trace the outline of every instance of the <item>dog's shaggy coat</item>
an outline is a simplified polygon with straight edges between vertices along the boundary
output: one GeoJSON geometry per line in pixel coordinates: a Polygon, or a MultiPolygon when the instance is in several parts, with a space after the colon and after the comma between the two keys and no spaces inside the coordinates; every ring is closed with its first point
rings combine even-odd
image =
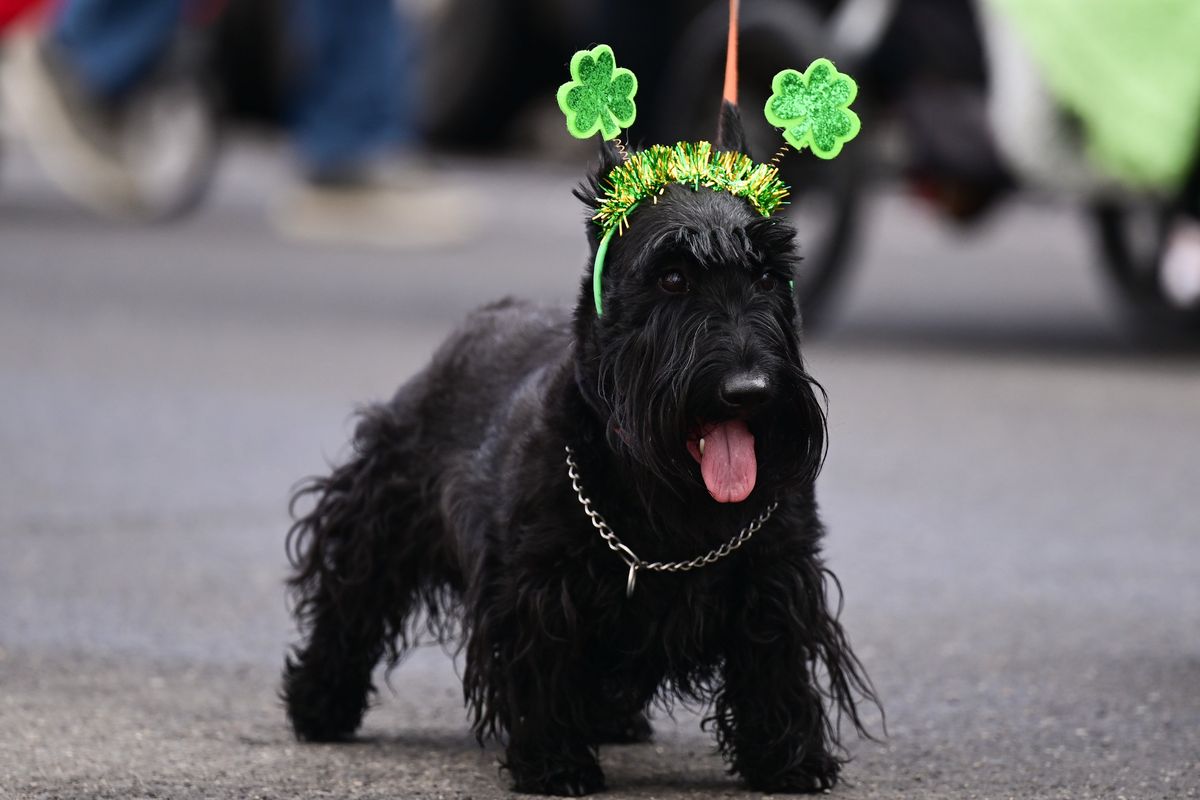
{"type": "MultiPolygon", "coordinates": [[[[782,218],[761,218],[742,200],[725,193],[675,186],[634,213],[629,230],[612,241],[604,276],[604,315],[596,316],[589,272],[583,278],[574,317],[508,300],[477,310],[392,400],[362,412],[350,461],[303,486],[295,498],[305,509],[288,535],[295,609],[304,641],[287,661],[282,692],[297,736],[318,741],[346,739],[357,729],[372,691],[372,670],[381,659],[394,666],[421,633],[461,642],[465,651],[464,693],[479,737],[499,736],[507,746],[504,761],[518,791],[577,796],[604,788],[597,744],[648,738],[647,706],[679,699],[708,705],[718,744],[732,771],[760,791],[814,791],[833,786],[839,774],[838,721],[844,713],[861,730],[856,701],[872,692],[826,599],[831,575],[822,563],[814,484],[824,453],[825,423],[819,388],[803,367],[795,299],[788,286],[796,265],[793,228],[782,218]],[[572,490],[563,456],[567,444],[576,452],[584,490],[618,535],[644,560],[681,560],[702,554],[728,540],[777,498],[779,507],[748,545],[718,563],[678,575],[639,571],[636,590],[626,598],[627,566],[598,536],[572,490]],[[723,426],[752,435],[753,463],[739,474],[753,489],[741,502],[718,502],[699,465],[698,437],[723,426]]],[[[599,169],[578,194],[592,208],[602,180],[619,155],[605,146],[599,169]]],[[[718,147],[745,150],[735,109],[726,107],[718,147]]],[[[593,254],[598,231],[589,223],[593,254]]]]}

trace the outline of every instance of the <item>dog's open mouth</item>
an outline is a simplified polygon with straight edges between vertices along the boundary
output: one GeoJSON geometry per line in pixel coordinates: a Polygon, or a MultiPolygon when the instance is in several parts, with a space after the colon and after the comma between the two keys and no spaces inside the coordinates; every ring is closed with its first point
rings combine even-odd
{"type": "Polygon", "coordinates": [[[726,503],[742,502],[749,496],[755,486],[757,471],[754,437],[743,420],[733,419],[717,423],[704,423],[693,430],[687,442],[687,448],[695,460],[699,463],[703,480],[710,494],[717,502],[726,503]]]}

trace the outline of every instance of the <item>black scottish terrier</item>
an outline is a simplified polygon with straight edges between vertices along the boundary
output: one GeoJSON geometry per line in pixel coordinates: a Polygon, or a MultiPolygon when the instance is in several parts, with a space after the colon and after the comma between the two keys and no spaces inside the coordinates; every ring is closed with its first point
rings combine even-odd
{"type": "MultiPolygon", "coordinates": [[[[583,280],[574,317],[507,299],[475,312],[391,401],[365,409],[355,432],[353,459],[296,493],[316,500],[288,534],[295,610],[305,641],[287,661],[282,692],[295,733],[307,741],[344,740],[356,732],[373,690],[372,670],[382,658],[393,667],[422,634],[465,648],[464,691],[478,737],[500,736],[516,791],[579,796],[604,789],[598,744],[649,738],[648,706],[681,701],[707,704],[720,751],[750,787],[768,792],[810,792],[833,787],[843,763],[837,732],[843,714],[862,732],[857,702],[875,697],[827,601],[814,482],[824,455],[825,419],[818,386],[803,367],[796,302],[788,285],[795,269],[794,230],[784,219],[759,217],[746,201],[722,192],[671,185],[656,202],[638,208],[626,233],[613,239],[604,274],[603,317],[593,307],[590,270],[583,280]],[[693,558],[725,545],[760,514],[768,517],[758,533],[734,553],[684,572],[631,571],[629,553],[646,562],[693,558]],[[629,550],[615,551],[601,536],[581,504],[585,498],[629,550]],[[572,449],[580,492],[568,475],[566,448],[572,449]]],[[[601,182],[620,156],[604,144],[599,171],[576,193],[593,211],[601,182]]],[[[725,107],[717,147],[746,151],[736,109],[725,107]]],[[[594,258],[598,228],[588,223],[594,258]]]]}

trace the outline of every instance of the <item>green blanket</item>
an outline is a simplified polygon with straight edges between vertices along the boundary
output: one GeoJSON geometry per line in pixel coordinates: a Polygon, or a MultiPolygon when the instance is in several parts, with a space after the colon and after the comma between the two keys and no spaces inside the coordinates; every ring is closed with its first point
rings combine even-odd
{"type": "Polygon", "coordinates": [[[995,9],[1007,15],[1030,48],[1050,88],[1064,106],[1082,118],[1088,141],[1089,155],[1100,169],[1136,188],[1177,188],[1200,149],[1200,0],[987,0],[995,9]]]}

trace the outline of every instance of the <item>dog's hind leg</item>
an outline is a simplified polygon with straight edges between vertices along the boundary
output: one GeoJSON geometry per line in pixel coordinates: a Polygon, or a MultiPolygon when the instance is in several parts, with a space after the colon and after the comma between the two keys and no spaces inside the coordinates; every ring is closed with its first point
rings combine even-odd
{"type": "Polygon", "coordinates": [[[390,664],[398,662],[412,642],[414,618],[425,612],[436,626],[445,584],[452,581],[438,521],[419,477],[412,472],[423,462],[412,454],[411,434],[389,408],[377,405],[364,413],[354,436],[355,457],[326,477],[311,480],[297,492],[293,502],[316,496],[315,506],[295,522],[288,536],[289,556],[295,569],[288,582],[295,604],[294,612],[305,640],[286,661],[281,692],[297,737],[316,742],[348,739],[359,726],[373,688],[370,674],[385,654],[390,664]]]}

